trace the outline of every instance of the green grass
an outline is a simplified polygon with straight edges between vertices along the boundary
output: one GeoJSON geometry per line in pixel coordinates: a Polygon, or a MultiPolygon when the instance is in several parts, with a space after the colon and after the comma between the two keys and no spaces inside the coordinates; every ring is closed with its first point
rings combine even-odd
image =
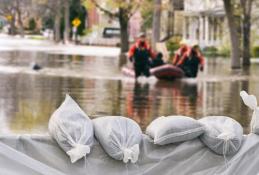
{"type": "Polygon", "coordinates": [[[46,38],[40,35],[33,35],[28,37],[29,39],[38,40],[45,40],[46,38]]]}

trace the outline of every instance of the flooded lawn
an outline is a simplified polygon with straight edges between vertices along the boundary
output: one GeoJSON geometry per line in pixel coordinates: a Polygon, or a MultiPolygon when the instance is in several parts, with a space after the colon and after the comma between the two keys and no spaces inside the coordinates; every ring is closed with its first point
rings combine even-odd
{"type": "Polygon", "coordinates": [[[49,54],[41,52],[0,52],[0,119],[1,133],[45,133],[47,129],[48,120],[53,111],[60,105],[63,100],[66,93],[69,93],[92,118],[107,115],[122,115],[132,118],[140,124],[143,130],[154,118],[164,115],[186,115],[198,119],[210,115],[223,115],[232,117],[241,123],[244,128],[246,133],[249,132],[249,124],[252,113],[248,108],[243,105],[239,95],[240,90],[247,90],[251,93],[259,96],[259,77],[257,76],[259,72],[259,64],[253,63],[250,70],[244,70],[230,71],[229,60],[221,58],[212,58],[207,60],[207,65],[204,73],[200,74],[198,79],[190,79],[178,80],[173,82],[163,81],[152,81],[144,83],[136,83],[132,79],[126,78],[120,73],[119,58],[107,57],[89,57],[49,54]],[[45,68],[38,73],[30,70],[30,62],[36,62],[45,68]]]}

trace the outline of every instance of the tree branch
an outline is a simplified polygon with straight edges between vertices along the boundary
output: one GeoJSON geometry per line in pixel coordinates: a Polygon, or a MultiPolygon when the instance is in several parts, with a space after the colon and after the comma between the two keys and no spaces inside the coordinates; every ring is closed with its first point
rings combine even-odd
{"type": "Polygon", "coordinates": [[[97,0],[91,0],[91,1],[97,8],[105,13],[111,17],[118,17],[118,13],[114,13],[100,6],[96,1],[97,0]]]}
{"type": "Polygon", "coordinates": [[[138,3],[134,6],[136,7],[132,7],[130,10],[129,14],[129,18],[131,18],[138,10],[141,4],[139,0],[138,3]]]}

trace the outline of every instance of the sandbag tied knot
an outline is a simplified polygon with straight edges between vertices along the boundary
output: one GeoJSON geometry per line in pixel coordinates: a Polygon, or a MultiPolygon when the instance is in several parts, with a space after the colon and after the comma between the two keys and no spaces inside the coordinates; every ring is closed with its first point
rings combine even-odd
{"type": "Polygon", "coordinates": [[[259,128],[258,124],[259,120],[259,111],[257,107],[257,100],[255,96],[253,95],[248,95],[246,91],[242,91],[241,90],[240,95],[245,105],[249,107],[249,108],[253,110],[253,112],[250,127],[251,125],[251,131],[254,133],[258,134],[259,132],[259,128]]]}
{"type": "Polygon", "coordinates": [[[130,148],[124,148],[123,151],[123,161],[124,163],[128,163],[129,160],[131,160],[131,163],[136,163],[138,159],[139,153],[139,146],[140,145],[136,144],[134,145],[130,148]]]}
{"type": "Polygon", "coordinates": [[[223,150],[223,154],[226,168],[228,168],[228,161],[226,157],[227,151],[228,150],[231,143],[230,140],[234,138],[234,137],[233,133],[232,133],[228,131],[224,131],[224,132],[217,136],[217,138],[225,140],[224,141],[223,150]]]}
{"type": "Polygon", "coordinates": [[[75,144],[74,144],[72,149],[66,152],[70,157],[72,163],[73,163],[85,156],[90,153],[90,147],[89,145],[75,144]]]}
{"type": "Polygon", "coordinates": [[[246,91],[242,91],[241,90],[240,95],[245,105],[247,105],[250,109],[255,110],[257,107],[257,100],[255,96],[253,95],[248,95],[246,91]]]}
{"type": "Polygon", "coordinates": [[[234,135],[230,132],[226,131],[217,136],[217,138],[222,139],[224,141],[223,150],[223,155],[225,156],[227,153],[227,151],[230,145],[230,140],[234,138],[234,135]]]}

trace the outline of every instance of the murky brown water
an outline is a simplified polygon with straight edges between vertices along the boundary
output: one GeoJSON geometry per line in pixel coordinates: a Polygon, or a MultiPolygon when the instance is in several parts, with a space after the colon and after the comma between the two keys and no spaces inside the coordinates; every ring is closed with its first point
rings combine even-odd
{"type": "Polygon", "coordinates": [[[136,83],[123,77],[120,73],[119,58],[88,57],[56,55],[49,55],[45,53],[13,52],[1,52],[0,57],[0,127],[0,133],[10,132],[19,133],[43,133],[47,131],[48,120],[53,111],[60,105],[66,93],[70,93],[72,97],[76,100],[88,115],[95,117],[107,115],[122,115],[132,118],[140,124],[143,129],[155,118],[162,115],[184,115],[191,116],[198,119],[210,115],[223,115],[232,117],[241,123],[247,133],[248,132],[251,112],[248,108],[244,106],[239,96],[240,90],[244,89],[259,97],[259,77],[257,77],[259,70],[259,64],[253,64],[250,70],[245,70],[231,71],[229,68],[229,60],[218,58],[208,59],[207,66],[205,73],[200,75],[198,79],[187,79],[173,82],[161,81],[142,83],[136,83]],[[42,73],[30,73],[29,64],[35,60],[43,66],[46,72],[52,71],[53,77],[42,73]],[[16,70],[19,69],[25,70],[20,72],[10,71],[10,69],[16,70]],[[67,73],[68,77],[59,75],[67,73]],[[75,75],[80,78],[71,78],[75,75]],[[5,71],[5,67],[8,67],[8,71],[5,71]],[[56,69],[60,71],[55,72],[56,69]]]}

